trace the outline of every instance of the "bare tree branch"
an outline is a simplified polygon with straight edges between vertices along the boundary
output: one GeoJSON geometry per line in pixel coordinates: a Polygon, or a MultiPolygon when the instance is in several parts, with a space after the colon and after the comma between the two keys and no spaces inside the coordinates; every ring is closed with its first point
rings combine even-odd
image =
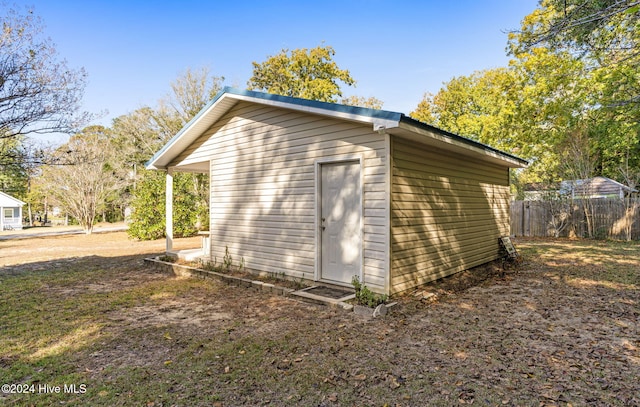
{"type": "Polygon", "coordinates": [[[42,23],[29,8],[23,14],[9,8],[0,18],[2,29],[0,33],[0,138],[4,139],[29,134],[60,133],[70,133],[76,131],[81,121],[88,118],[86,114],[78,114],[80,101],[85,87],[86,75],[84,69],[74,70],[68,68],[66,61],[60,60],[51,40],[42,36],[42,23]]]}

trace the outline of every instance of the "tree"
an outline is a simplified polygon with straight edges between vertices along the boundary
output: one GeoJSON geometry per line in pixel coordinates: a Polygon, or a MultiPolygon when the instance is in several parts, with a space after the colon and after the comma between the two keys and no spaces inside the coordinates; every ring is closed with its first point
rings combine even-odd
{"type": "MultiPolygon", "coordinates": [[[[29,225],[33,226],[33,209],[38,206],[42,205],[43,201],[36,203],[33,199],[38,195],[33,193],[33,188],[37,183],[37,179],[41,172],[41,168],[44,163],[49,162],[51,147],[43,145],[32,140],[23,135],[20,135],[13,138],[8,138],[0,139],[0,190],[18,198],[27,203],[27,207],[24,212],[28,215],[29,225]]],[[[38,198],[43,198],[43,196],[38,196],[38,198]]]]}
{"type": "Polygon", "coordinates": [[[345,105],[362,107],[374,109],[381,109],[384,103],[380,100],[374,97],[367,98],[358,96],[349,96],[351,97],[342,98],[340,103],[345,105]]]}
{"type": "Polygon", "coordinates": [[[0,138],[0,190],[18,198],[22,198],[26,195],[28,171],[21,158],[24,154],[21,144],[23,143],[18,136],[14,138],[0,138]]]}
{"type": "Polygon", "coordinates": [[[248,83],[248,90],[259,90],[281,95],[335,103],[342,94],[339,81],[349,86],[355,85],[355,80],[351,77],[349,71],[340,69],[333,59],[335,52],[331,46],[320,46],[310,49],[303,48],[292,50],[284,49],[278,54],[271,56],[263,63],[253,62],[253,73],[248,83]]]}
{"type": "Polygon", "coordinates": [[[72,136],[69,141],[58,149],[53,155],[57,164],[45,168],[43,176],[46,181],[48,195],[52,198],[68,213],[75,218],[83,228],[86,234],[91,234],[96,220],[97,215],[107,202],[109,198],[123,186],[123,175],[121,169],[116,164],[115,156],[116,151],[111,146],[107,129],[101,126],[92,126],[84,129],[82,133],[72,136]]]}
{"type": "Polygon", "coordinates": [[[39,214],[42,222],[46,216],[48,200],[47,197],[48,194],[44,179],[42,176],[42,170],[38,168],[39,174],[36,176],[31,176],[29,180],[27,196],[22,200],[27,203],[27,209],[26,207],[29,225],[34,227],[34,221],[36,221],[39,214]]]}
{"type": "Polygon", "coordinates": [[[576,50],[581,57],[592,58],[600,58],[608,56],[624,56],[620,58],[602,59],[598,62],[612,64],[625,63],[632,59],[637,64],[640,51],[638,42],[640,38],[640,29],[637,25],[640,21],[640,2],[636,0],[542,0],[539,8],[526,18],[532,20],[538,20],[536,25],[524,24],[521,31],[513,32],[521,37],[520,45],[521,49],[531,49],[542,45],[557,48],[569,46],[576,50]]]}
{"type": "Polygon", "coordinates": [[[595,138],[607,139],[612,135],[599,126],[604,116],[596,114],[599,109],[598,91],[602,87],[597,77],[587,69],[586,63],[566,46],[554,48],[545,43],[531,48],[522,46],[522,42],[527,40],[527,33],[548,25],[548,14],[538,9],[524,19],[522,31],[509,34],[509,50],[512,57],[508,66],[476,72],[470,75],[453,78],[435,95],[426,95],[412,115],[413,117],[530,160],[532,164],[526,171],[518,172],[521,183],[532,182],[556,183],[562,175],[560,146],[581,128],[597,129],[588,131],[593,152],[605,162],[616,154],[606,148],[607,142],[596,144],[595,138]],[[596,149],[598,145],[603,147],[602,153],[596,149]]]}
{"type": "MultiPolygon", "coordinates": [[[[591,149],[591,141],[587,129],[583,128],[576,128],[564,142],[558,146],[560,151],[561,158],[561,174],[562,178],[572,181],[572,190],[580,190],[582,195],[590,196],[593,192],[592,185],[588,180],[594,177],[594,172],[595,164],[594,155],[591,149]]],[[[592,199],[578,199],[579,206],[583,209],[587,228],[587,237],[595,237],[595,232],[594,221],[596,216],[595,209],[592,199]]]]}
{"type": "MultiPolygon", "coordinates": [[[[618,170],[623,183],[629,187],[631,191],[636,190],[640,187],[640,166],[638,162],[640,159],[640,136],[637,131],[633,133],[632,129],[625,129],[622,131],[623,137],[632,138],[636,139],[632,141],[624,140],[623,145],[630,145],[635,146],[634,150],[627,149],[622,156],[618,165],[618,170]]],[[[625,213],[623,219],[619,223],[627,241],[632,240],[632,230],[640,209],[640,198],[637,193],[628,192],[624,194],[623,202],[625,213]]],[[[632,127],[628,125],[624,127],[632,127]]]]}
{"type": "MultiPolygon", "coordinates": [[[[530,142],[531,127],[521,125],[521,120],[527,117],[523,109],[527,100],[523,77],[514,67],[503,67],[474,72],[467,76],[454,77],[441,88],[436,95],[426,94],[410,116],[416,119],[446,130],[528,159],[539,158],[546,152],[537,150],[538,144],[530,142]]],[[[538,118],[542,117],[541,112],[532,110],[541,106],[530,100],[528,114],[534,115],[538,118]]]]}
{"type": "Polygon", "coordinates": [[[176,117],[180,119],[178,127],[171,130],[172,135],[178,131],[198,113],[222,88],[224,77],[212,76],[209,67],[204,67],[197,69],[193,69],[189,68],[174,81],[170,85],[172,92],[160,101],[160,112],[168,112],[167,116],[172,117],[176,117]]]}
{"type": "Polygon", "coordinates": [[[128,165],[132,167],[135,165],[142,166],[164,143],[171,136],[157,123],[157,114],[151,107],[142,107],[128,114],[115,118],[112,123],[111,130],[113,137],[112,143],[119,151],[119,156],[124,165],[128,165]]]}
{"type": "Polygon", "coordinates": [[[612,105],[640,104],[640,88],[637,73],[640,68],[640,2],[636,0],[546,0],[541,2],[541,8],[527,18],[538,20],[536,24],[527,25],[518,33],[520,49],[530,49],[541,46],[555,48],[571,48],[575,54],[588,61],[587,66],[596,71],[606,68],[605,76],[609,76],[608,81],[616,84],[614,94],[610,94],[607,102],[612,105]],[[544,14],[543,18],[537,17],[544,14]]]}
{"type": "Polygon", "coordinates": [[[10,8],[0,18],[2,29],[0,36],[0,139],[17,138],[21,135],[57,132],[72,132],[77,126],[79,103],[85,86],[86,74],[83,70],[71,70],[64,60],[60,60],[51,40],[42,37],[42,23],[29,8],[24,14],[10,8]]]}
{"type": "MultiPolygon", "coordinates": [[[[129,236],[142,240],[148,240],[159,239],[165,235],[165,196],[165,178],[163,172],[142,170],[142,175],[138,184],[131,204],[134,209],[131,216],[128,232],[129,236]]],[[[194,189],[194,179],[193,174],[179,173],[174,175],[174,237],[183,237],[192,235],[198,231],[197,225],[201,214],[198,208],[201,197],[194,189]]]]}
{"type": "MultiPolygon", "coordinates": [[[[541,47],[520,53],[514,53],[509,67],[514,76],[513,87],[509,94],[512,108],[511,129],[518,146],[518,153],[533,161],[533,165],[527,171],[530,182],[547,182],[559,181],[561,159],[558,153],[558,146],[579,129],[586,127],[597,104],[593,97],[594,79],[584,71],[584,63],[566,50],[557,50],[541,47]]],[[[512,43],[518,39],[511,38],[512,43]]]]}
{"type": "MultiPolygon", "coordinates": [[[[507,67],[486,70],[451,79],[436,95],[427,94],[411,115],[415,118],[528,159],[533,163],[526,170],[512,172],[514,184],[522,186],[531,182],[553,185],[562,180],[582,180],[601,175],[616,179],[633,188],[640,172],[640,102],[640,35],[640,2],[627,0],[542,0],[539,7],[524,18],[521,29],[510,33],[507,50],[511,58],[507,67]]],[[[595,207],[589,202],[581,200],[585,215],[588,236],[594,236],[597,232],[594,227],[595,207]]],[[[556,230],[563,228],[566,215],[566,203],[556,200],[558,215],[556,230]]],[[[627,200],[628,218],[635,214],[634,203],[627,200]]]]}
{"type": "MultiPolygon", "coordinates": [[[[165,143],[196,115],[222,87],[223,77],[212,76],[208,67],[194,70],[189,69],[171,84],[171,92],[159,102],[157,108],[145,107],[125,116],[115,119],[112,128],[121,158],[126,165],[140,167],[165,143]]],[[[131,195],[132,216],[130,220],[129,235],[138,239],[153,239],[163,236],[165,227],[164,210],[165,189],[164,174],[154,171],[137,171],[134,175],[134,185],[129,184],[123,197],[131,195]]],[[[208,226],[208,179],[204,174],[174,174],[174,236],[186,236],[208,226]]]]}
{"type": "Polygon", "coordinates": [[[544,200],[549,206],[550,220],[550,224],[553,230],[554,237],[559,238],[570,222],[572,214],[573,202],[570,196],[561,194],[555,191],[545,193],[544,200]]]}
{"type": "Polygon", "coordinates": [[[538,9],[525,18],[522,30],[509,34],[518,41],[511,43],[512,52],[525,52],[542,47],[554,50],[564,49],[583,60],[588,71],[596,77],[602,86],[599,96],[599,103],[605,107],[616,107],[632,104],[637,109],[640,102],[640,78],[637,74],[640,69],[640,2],[636,0],[544,0],[538,9]]]}
{"type": "MultiPolygon", "coordinates": [[[[593,162],[595,175],[603,175],[625,182],[624,176],[619,170],[623,157],[634,157],[629,163],[631,169],[640,169],[640,162],[635,158],[640,150],[640,128],[637,124],[640,118],[640,23],[640,2],[625,0],[594,1],[590,0],[546,0],[541,2],[540,7],[524,18],[521,31],[510,33],[509,49],[517,66],[522,67],[531,89],[536,89],[536,94],[557,96],[538,99],[535,105],[542,106],[552,120],[537,134],[545,140],[550,140],[545,135],[553,134],[558,142],[545,144],[552,149],[565,138],[577,132],[586,132],[588,151],[593,162]],[[568,69],[559,69],[562,63],[551,63],[554,59],[572,67],[568,69]]],[[[523,114],[522,118],[529,117],[529,122],[523,120],[524,127],[535,128],[531,122],[538,119],[534,114],[523,114]]]]}
{"type": "Polygon", "coordinates": [[[513,72],[506,68],[498,68],[490,70],[479,71],[467,76],[454,77],[435,95],[426,94],[416,109],[411,113],[412,117],[454,133],[500,148],[507,150],[513,149],[512,138],[509,134],[509,121],[513,111],[513,101],[509,99],[511,89],[515,80],[513,72]]]}
{"type": "MultiPolygon", "coordinates": [[[[134,238],[142,240],[153,240],[161,238],[165,235],[165,216],[163,216],[165,209],[164,173],[156,171],[147,171],[145,170],[141,179],[137,184],[131,204],[134,209],[129,220],[129,227],[127,231],[128,235],[134,238]]],[[[175,224],[180,225],[180,221],[175,224]]]]}

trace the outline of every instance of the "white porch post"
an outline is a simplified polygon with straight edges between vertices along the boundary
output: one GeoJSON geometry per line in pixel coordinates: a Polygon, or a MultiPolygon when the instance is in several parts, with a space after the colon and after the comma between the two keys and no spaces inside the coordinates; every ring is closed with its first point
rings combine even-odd
{"type": "Polygon", "coordinates": [[[166,217],[166,251],[169,252],[172,250],[173,244],[173,170],[168,167],[166,177],[166,203],[165,207],[166,217]]]}

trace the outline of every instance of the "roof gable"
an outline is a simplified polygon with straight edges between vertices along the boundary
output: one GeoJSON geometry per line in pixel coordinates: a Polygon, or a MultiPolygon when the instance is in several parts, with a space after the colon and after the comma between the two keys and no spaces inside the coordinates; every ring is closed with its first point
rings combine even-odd
{"type": "Polygon", "coordinates": [[[598,176],[588,179],[567,180],[561,182],[560,190],[563,192],[573,192],[578,194],[587,195],[599,194],[603,195],[610,194],[618,194],[622,191],[629,193],[637,193],[638,189],[631,188],[621,183],[609,178],[602,176],[598,176]]]}
{"type": "Polygon", "coordinates": [[[21,207],[26,204],[26,203],[3,192],[0,192],[0,206],[3,207],[21,207]]]}
{"type": "Polygon", "coordinates": [[[436,144],[444,143],[440,147],[450,146],[454,150],[484,155],[509,167],[524,167],[529,163],[519,158],[466,138],[442,130],[410,118],[401,113],[304,99],[246,90],[241,90],[225,87],[188,123],[149,160],[146,165],[148,169],[166,169],[176,157],[193,143],[208,129],[238,103],[242,101],[277,107],[349,121],[372,125],[372,131],[387,132],[403,137],[409,135],[421,140],[426,137],[436,144]]]}

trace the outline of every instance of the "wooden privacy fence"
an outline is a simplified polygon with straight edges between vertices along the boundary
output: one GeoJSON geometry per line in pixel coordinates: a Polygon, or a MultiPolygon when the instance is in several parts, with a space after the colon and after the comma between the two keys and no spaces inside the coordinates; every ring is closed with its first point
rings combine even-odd
{"type": "Polygon", "coordinates": [[[632,240],[640,240],[640,200],[637,198],[629,204],[619,198],[597,198],[562,202],[558,201],[515,201],[511,202],[510,214],[511,236],[542,237],[556,236],[556,231],[559,230],[558,237],[589,237],[627,240],[629,226],[632,240]]]}

